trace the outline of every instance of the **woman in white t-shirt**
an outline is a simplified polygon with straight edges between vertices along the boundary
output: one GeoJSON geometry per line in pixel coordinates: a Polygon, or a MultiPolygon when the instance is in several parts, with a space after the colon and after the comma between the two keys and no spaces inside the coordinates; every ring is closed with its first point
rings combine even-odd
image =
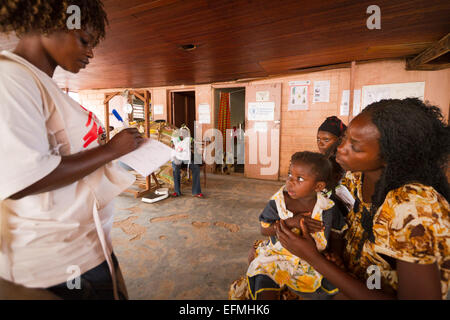
{"type": "Polygon", "coordinates": [[[15,32],[20,40],[14,52],[4,51],[0,52],[0,110],[3,122],[0,127],[0,223],[0,278],[5,283],[27,288],[31,291],[35,288],[46,289],[62,299],[99,299],[126,298],[127,294],[117,261],[113,253],[110,236],[113,214],[112,199],[133,183],[135,178],[111,161],[138,148],[144,140],[136,129],[127,129],[117,134],[108,144],[103,141],[105,130],[93,113],[88,111],[61,91],[52,79],[56,66],[76,74],[85,67],[93,57],[92,50],[105,35],[106,14],[100,0],[51,0],[43,2],[36,0],[5,1],[0,6],[0,32],[15,32]],[[76,23],[79,17],[81,28],[69,30],[69,26],[76,23]],[[67,10],[70,5],[77,5],[81,14],[77,16],[77,11],[67,10]]]}

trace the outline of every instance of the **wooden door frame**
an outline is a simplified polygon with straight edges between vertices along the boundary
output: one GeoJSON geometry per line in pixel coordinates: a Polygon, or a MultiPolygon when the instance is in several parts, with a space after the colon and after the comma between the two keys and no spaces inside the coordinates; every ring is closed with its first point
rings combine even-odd
{"type": "MultiPolygon", "coordinates": [[[[172,125],[174,125],[174,108],[172,98],[172,93],[181,92],[194,92],[194,101],[196,101],[195,95],[195,91],[196,91],[195,87],[188,87],[190,88],[176,89],[171,89],[167,90],[168,111],[168,118],[167,116],[168,121],[167,122],[172,125]]],[[[196,105],[195,103],[195,107],[196,109],[196,105]]]]}
{"type": "MultiPolygon", "coordinates": [[[[218,129],[216,124],[218,121],[218,119],[215,119],[215,105],[216,105],[215,96],[216,90],[224,89],[243,88],[245,94],[246,91],[247,91],[248,83],[233,83],[231,84],[216,84],[211,86],[212,90],[212,112],[214,115],[213,119],[214,117],[214,122],[212,127],[215,129],[218,129]]],[[[244,126],[245,124],[246,115],[245,100],[245,95],[244,93],[244,126]]],[[[220,94],[219,96],[219,109],[220,107],[220,94]]],[[[244,140],[244,151],[245,149],[245,138],[244,140]]],[[[245,160],[244,162],[244,173],[245,171],[245,160]]],[[[231,106],[231,96],[230,98],[230,108],[231,106]]]]}

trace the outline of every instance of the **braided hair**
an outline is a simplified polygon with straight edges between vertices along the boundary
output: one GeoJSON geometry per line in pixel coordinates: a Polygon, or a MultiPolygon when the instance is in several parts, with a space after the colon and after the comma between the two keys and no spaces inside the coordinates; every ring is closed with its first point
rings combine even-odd
{"type": "Polygon", "coordinates": [[[108,23],[107,16],[101,0],[2,0],[0,3],[0,31],[5,33],[14,32],[19,38],[24,35],[31,32],[36,32],[45,35],[47,35],[55,31],[63,30],[67,30],[66,22],[69,16],[67,12],[67,8],[72,5],[77,5],[81,11],[81,26],[89,26],[95,31],[95,37],[93,45],[96,46],[105,36],[105,27],[108,23]]]}
{"type": "Polygon", "coordinates": [[[291,164],[300,163],[310,165],[316,177],[316,181],[325,181],[327,189],[336,187],[335,181],[332,179],[333,173],[333,168],[331,163],[329,159],[324,155],[320,153],[306,151],[294,153],[291,158],[291,164]]]}
{"type": "Polygon", "coordinates": [[[387,99],[371,104],[363,110],[361,114],[367,114],[380,133],[379,143],[380,147],[380,156],[385,163],[381,176],[375,186],[375,190],[371,200],[372,204],[370,211],[363,213],[361,222],[365,232],[364,241],[368,240],[374,243],[373,224],[373,218],[379,207],[383,204],[388,192],[409,183],[420,183],[432,187],[449,202],[450,189],[445,173],[448,165],[450,146],[450,134],[448,125],[443,118],[441,110],[436,106],[427,105],[417,98],[408,98],[406,99],[387,99]]]}
{"type": "Polygon", "coordinates": [[[318,131],[325,131],[331,133],[337,137],[339,138],[342,137],[347,128],[345,124],[338,118],[335,116],[331,116],[326,118],[326,120],[322,123],[318,129],[318,131]]]}

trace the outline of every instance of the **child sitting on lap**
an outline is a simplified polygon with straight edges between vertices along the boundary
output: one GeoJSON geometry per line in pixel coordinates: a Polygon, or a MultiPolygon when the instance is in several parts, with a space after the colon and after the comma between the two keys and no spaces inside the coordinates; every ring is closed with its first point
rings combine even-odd
{"type": "Polygon", "coordinates": [[[346,229],[345,217],[334,202],[325,196],[322,191],[333,188],[333,170],[330,161],[322,154],[310,152],[297,152],[292,156],[288,179],[285,184],[271,199],[259,217],[261,224],[261,234],[270,237],[270,240],[262,242],[257,246],[246,274],[246,281],[236,282],[231,286],[230,299],[242,299],[245,295],[255,299],[279,299],[279,291],[286,287],[300,296],[313,299],[326,299],[337,293],[337,289],[325,279],[306,262],[284,249],[276,237],[275,224],[281,219],[296,233],[300,232],[300,220],[310,214],[310,218],[321,221],[324,227],[321,231],[316,232],[311,235],[315,240],[317,248],[322,251],[329,247],[331,233],[340,234],[346,229]]]}

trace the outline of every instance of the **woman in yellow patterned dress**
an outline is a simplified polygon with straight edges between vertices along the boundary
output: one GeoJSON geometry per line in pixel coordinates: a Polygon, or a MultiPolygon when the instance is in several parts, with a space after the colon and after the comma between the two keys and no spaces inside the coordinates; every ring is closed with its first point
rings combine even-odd
{"type": "Polygon", "coordinates": [[[345,246],[342,254],[334,252],[334,260],[338,261],[342,256],[346,270],[342,270],[318,252],[306,227],[302,227],[302,234],[298,236],[290,231],[283,222],[277,228],[277,235],[284,248],[306,261],[339,288],[340,292],[336,297],[354,299],[446,299],[449,286],[450,258],[449,186],[445,173],[450,149],[448,125],[444,121],[439,107],[426,105],[418,99],[409,98],[401,100],[393,99],[379,101],[370,105],[350,123],[343,141],[337,151],[337,162],[348,171],[344,182],[355,197],[355,204],[348,217],[349,228],[345,235],[345,246]]]}

